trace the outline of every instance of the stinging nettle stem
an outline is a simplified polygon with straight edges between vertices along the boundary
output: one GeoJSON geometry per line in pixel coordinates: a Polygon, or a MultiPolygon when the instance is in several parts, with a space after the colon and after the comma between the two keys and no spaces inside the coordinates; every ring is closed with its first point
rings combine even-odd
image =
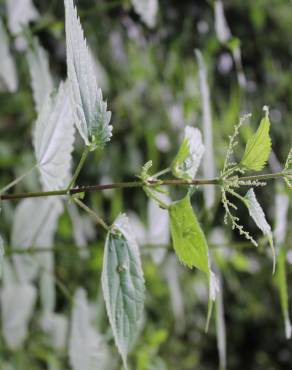
{"type": "MultiPolygon", "coordinates": [[[[0,200],[14,200],[18,199],[38,197],[57,196],[69,194],[72,195],[80,193],[87,193],[106,190],[109,189],[118,189],[135,188],[149,186],[149,187],[159,185],[177,186],[202,185],[202,186],[209,185],[215,185],[222,186],[222,179],[218,178],[212,179],[197,179],[191,180],[175,179],[155,180],[155,179],[147,181],[147,186],[143,181],[122,182],[102,185],[98,184],[99,185],[84,186],[76,188],[42,192],[43,191],[33,192],[20,193],[8,194],[0,195],[0,200]]],[[[285,177],[285,175],[283,172],[277,172],[279,173],[258,175],[246,176],[238,177],[238,181],[244,181],[267,180],[285,177]]]]}

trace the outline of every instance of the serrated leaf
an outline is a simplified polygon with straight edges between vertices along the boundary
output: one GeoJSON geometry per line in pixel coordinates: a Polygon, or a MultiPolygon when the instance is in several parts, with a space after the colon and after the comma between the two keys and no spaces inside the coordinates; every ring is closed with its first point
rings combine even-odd
{"type": "Polygon", "coordinates": [[[181,200],[170,205],[169,209],[171,233],[175,251],[180,261],[185,265],[191,268],[195,267],[208,274],[209,274],[209,258],[207,241],[203,232],[193,211],[190,201],[190,197],[188,195],[181,200]]]}
{"type": "Polygon", "coordinates": [[[273,274],[275,271],[275,262],[276,264],[275,258],[276,260],[273,238],[273,236],[271,228],[267,221],[263,210],[256,198],[255,194],[253,189],[251,188],[247,193],[245,196],[246,201],[245,203],[249,211],[249,213],[252,218],[258,227],[268,239],[272,251],[273,259],[273,274]]]}
{"type": "Polygon", "coordinates": [[[32,44],[30,48],[27,53],[27,57],[30,75],[33,94],[36,110],[39,114],[41,112],[41,108],[47,97],[54,89],[54,85],[52,77],[50,72],[49,65],[48,56],[45,50],[41,47],[37,38],[33,38],[32,44]]]}
{"type": "Polygon", "coordinates": [[[96,147],[103,148],[106,142],[110,140],[112,128],[109,124],[111,117],[111,112],[107,111],[107,104],[103,101],[102,92],[97,85],[97,80],[95,74],[95,70],[90,53],[87,47],[80,21],[77,15],[77,11],[73,4],[73,0],[65,0],[65,15],[67,58],[68,78],[70,85],[70,93],[75,116],[75,123],[79,132],[87,146],[91,146],[92,150],[96,147]]]}
{"type": "Polygon", "coordinates": [[[172,164],[171,168],[174,175],[179,178],[186,179],[194,179],[201,161],[205,148],[202,141],[202,137],[201,133],[199,129],[187,126],[185,128],[185,136],[182,144],[172,164]]]}
{"type": "Polygon", "coordinates": [[[150,28],[151,28],[155,27],[157,20],[156,22],[158,10],[158,0],[132,0],[132,3],[135,11],[141,18],[144,23],[150,28]]]}
{"type": "Polygon", "coordinates": [[[106,309],[114,336],[116,344],[123,360],[124,365],[127,369],[127,356],[133,345],[137,337],[139,330],[143,312],[144,300],[144,280],[139,253],[138,247],[132,233],[128,219],[125,215],[120,215],[115,222],[111,231],[108,233],[105,246],[102,276],[102,283],[103,293],[106,305],[106,309]]]}
{"type": "Polygon", "coordinates": [[[34,132],[34,145],[37,161],[41,176],[41,180],[44,190],[57,190],[65,187],[70,177],[71,161],[71,156],[73,148],[74,136],[74,128],[72,111],[69,97],[68,96],[68,85],[61,83],[56,95],[47,96],[37,120],[34,132]]]}
{"type": "Polygon", "coordinates": [[[276,278],[277,278],[277,283],[279,291],[281,307],[285,325],[285,330],[286,338],[291,339],[292,329],[289,313],[288,290],[286,271],[286,252],[284,248],[282,247],[279,254],[278,259],[278,266],[276,278]]]}
{"type": "Polygon", "coordinates": [[[9,47],[9,42],[7,34],[2,21],[0,18],[0,90],[7,90],[12,93],[17,91],[18,85],[18,80],[16,68],[14,60],[10,52],[9,47]]]}
{"type": "Polygon", "coordinates": [[[271,151],[271,140],[269,135],[270,123],[269,117],[267,112],[265,116],[261,121],[260,125],[255,134],[248,140],[243,157],[240,163],[241,167],[248,170],[259,171],[265,167],[271,151]]]}
{"type": "Polygon", "coordinates": [[[204,234],[199,224],[195,214],[192,208],[189,194],[181,200],[172,204],[169,208],[170,222],[170,226],[174,249],[180,261],[185,265],[191,268],[195,267],[207,274],[209,285],[209,297],[208,314],[206,328],[207,330],[211,315],[213,302],[216,298],[216,294],[219,288],[215,274],[211,271],[209,258],[208,245],[204,234]]]}

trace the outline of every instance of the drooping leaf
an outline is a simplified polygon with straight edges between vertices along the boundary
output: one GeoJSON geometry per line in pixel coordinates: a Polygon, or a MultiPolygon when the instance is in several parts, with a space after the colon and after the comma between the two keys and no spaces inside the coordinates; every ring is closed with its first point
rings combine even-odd
{"type": "Polygon", "coordinates": [[[127,217],[124,215],[120,215],[115,222],[112,228],[108,233],[105,246],[102,276],[102,286],[107,312],[115,340],[117,346],[123,360],[124,365],[127,369],[127,355],[134,344],[139,330],[143,312],[144,298],[144,280],[139,253],[138,247],[132,233],[127,217]]]}
{"type": "Polygon", "coordinates": [[[135,11],[141,18],[144,23],[150,28],[152,28],[156,26],[157,20],[157,15],[159,7],[158,0],[132,0],[132,3],[135,11]]]}
{"type": "Polygon", "coordinates": [[[34,38],[31,46],[27,53],[27,57],[29,69],[34,100],[37,112],[40,113],[42,106],[45,101],[47,97],[54,89],[54,85],[52,77],[50,72],[49,65],[48,57],[46,51],[41,47],[37,38],[34,38]]]}
{"type": "Polygon", "coordinates": [[[185,136],[182,144],[171,166],[174,176],[185,179],[194,179],[201,161],[201,159],[204,153],[205,149],[204,145],[203,145],[201,133],[199,129],[187,126],[185,128],[185,136]]]}
{"type": "Polygon", "coordinates": [[[209,285],[209,297],[208,314],[206,328],[207,330],[211,315],[213,302],[216,298],[216,294],[219,288],[215,274],[211,271],[209,258],[208,245],[204,234],[199,224],[195,214],[192,208],[189,194],[181,200],[172,204],[169,208],[170,222],[170,226],[174,249],[180,261],[185,265],[191,268],[195,267],[207,274],[209,285]]]}
{"type": "Polygon", "coordinates": [[[203,232],[193,211],[190,201],[190,197],[186,196],[181,200],[172,204],[169,208],[170,221],[170,225],[174,248],[179,259],[183,264],[191,268],[195,267],[208,274],[209,274],[209,258],[207,241],[203,232]]]}
{"type": "Polygon", "coordinates": [[[100,360],[103,355],[104,349],[101,345],[99,336],[91,322],[90,313],[90,309],[85,290],[83,288],[79,288],[74,295],[74,305],[71,320],[71,324],[69,342],[69,360],[73,370],[106,370],[102,363],[100,360]]]}
{"type": "Polygon", "coordinates": [[[34,132],[34,145],[37,161],[41,176],[41,180],[44,190],[57,190],[65,187],[70,177],[71,161],[71,156],[73,148],[74,136],[74,131],[73,116],[70,101],[68,94],[68,85],[61,83],[55,96],[47,96],[37,120],[34,132]]]}
{"type": "Polygon", "coordinates": [[[10,52],[9,48],[9,44],[8,37],[1,18],[0,19],[0,90],[7,90],[12,93],[17,91],[18,85],[18,80],[16,68],[14,60],[10,52]]]}
{"type": "Polygon", "coordinates": [[[278,259],[278,264],[277,275],[276,275],[279,292],[280,296],[280,300],[285,326],[285,330],[286,338],[291,339],[292,329],[289,312],[288,290],[286,268],[286,252],[285,248],[282,247],[279,254],[278,259]]]}
{"type": "MultiPolygon", "coordinates": [[[[202,106],[203,130],[203,140],[206,150],[203,163],[203,174],[205,178],[215,178],[215,167],[214,152],[213,137],[212,118],[210,97],[210,93],[207,78],[207,71],[205,63],[202,54],[199,50],[195,50],[199,68],[199,79],[201,96],[202,106]]],[[[213,207],[215,200],[215,190],[214,186],[205,186],[203,190],[204,192],[204,197],[206,208],[209,209],[213,207]]]]}
{"type": "Polygon", "coordinates": [[[273,259],[273,272],[274,274],[275,270],[276,259],[272,231],[270,226],[267,221],[265,215],[261,206],[257,200],[253,189],[252,188],[246,193],[245,198],[246,202],[245,203],[249,211],[249,213],[252,218],[258,227],[268,239],[272,251],[273,259]]]}
{"type": "Polygon", "coordinates": [[[271,140],[269,134],[270,126],[270,122],[268,112],[267,107],[265,117],[261,121],[260,125],[257,130],[255,134],[248,140],[243,157],[239,165],[244,169],[256,171],[263,169],[266,164],[270,154],[271,150],[271,140]]]}
{"type": "Polygon", "coordinates": [[[98,88],[95,74],[95,70],[90,53],[87,47],[80,21],[77,15],[77,11],[73,4],[73,0],[65,0],[65,11],[67,58],[68,79],[70,84],[70,93],[75,116],[75,124],[86,145],[93,149],[97,147],[103,148],[106,142],[110,140],[112,128],[109,124],[111,116],[111,114],[107,109],[107,104],[103,100],[101,89],[98,88]]]}

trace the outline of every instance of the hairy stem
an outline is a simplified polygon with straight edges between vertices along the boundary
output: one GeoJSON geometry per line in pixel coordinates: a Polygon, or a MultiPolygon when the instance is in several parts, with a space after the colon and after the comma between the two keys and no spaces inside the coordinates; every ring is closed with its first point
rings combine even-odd
{"type": "Polygon", "coordinates": [[[101,225],[106,231],[108,231],[110,227],[106,224],[104,220],[97,215],[94,211],[83,203],[83,202],[76,198],[74,198],[74,200],[78,206],[84,210],[86,212],[95,220],[97,224],[101,225]]]}
{"type": "MultiPolygon", "coordinates": [[[[222,179],[218,178],[212,179],[202,179],[186,180],[182,179],[148,180],[146,185],[141,181],[123,182],[101,185],[84,186],[77,188],[52,191],[44,191],[8,194],[0,195],[0,200],[8,200],[38,197],[57,196],[69,194],[71,195],[81,193],[87,193],[111,189],[137,188],[139,187],[163,185],[174,186],[207,185],[215,185],[222,186],[222,179]]],[[[267,180],[279,178],[282,178],[286,175],[282,172],[277,172],[279,173],[258,175],[239,177],[238,180],[240,181],[244,181],[267,180]]]]}

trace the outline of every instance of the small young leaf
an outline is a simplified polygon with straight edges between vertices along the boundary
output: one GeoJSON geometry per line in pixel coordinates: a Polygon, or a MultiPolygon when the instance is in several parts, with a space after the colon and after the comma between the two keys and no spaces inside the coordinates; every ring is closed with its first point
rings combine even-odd
{"type": "Polygon", "coordinates": [[[274,247],[273,236],[271,228],[266,219],[262,208],[258,202],[255,195],[254,190],[251,188],[247,193],[245,196],[246,201],[245,204],[247,206],[250,215],[258,227],[268,239],[272,251],[273,259],[273,272],[274,274],[275,270],[276,259],[274,247]]]}
{"type": "Polygon", "coordinates": [[[278,257],[278,269],[276,277],[280,296],[280,301],[285,324],[285,330],[286,338],[289,339],[291,338],[292,330],[291,322],[290,320],[289,313],[288,290],[286,272],[286,252],[284,248],[282,247],[278,257]]]}
{"type": "Polygon", "coordinates": [[[139,253],[138,247],[132,233],[127,217],[124,215],[120,215],[115,222],[110,232],[108,233],[105,246],[102,276],[102,286],[107,312],[115,340],[117,346],[123,360],[123,364],[127,369],[127,355],[131,349],[136,339],[138,333],[143,312],[144,298],[144,280],[139,253]]]}
{"type": "Polygon", "coordinates": [[[68,95],[68,85],[61,83],[58,91],[55,96],[47,96],[37,120],[34,132],[34,143],[35,153],[41,175],[41,180],[44,190],[57,190],[65,187],[70,176],[71,162],[71,154],[73,149],[74,135],[74,129],[72,109],[68,95]]]}
{"type": "Polygon", "coordinates": [[[37,112],[40,113],[43,104],[49,94],[53,91],[54,87],[53,80],[50,72],[48,58],[46,51],[41,47],[37,38],[34,38],[31,46],[27,53],[27,57],[29,68],[30,74],[34,100],[37,112]]]}
{"type": "Polygon", "coordinates": [[[75,115],[75,124],[86,145],[91,147],[92,150],[98,147],[103,148],[106,142],[110,140],[112,128],[109,124],[111,117],[111,112],[107,111],[107,104],[103,100],[101,89],[98,88],[94,65],[84,37],[83,30],[81,26],[80,21],[77,15],[77,11],[73,4],[73,0],[65,0],[65,17],[66,35],[67,57],[68,78],[70,85],[70,93],[75,115]]]}
{"type": "Polygon", "coordinates": [[[266,109],[266,115],[261,121],[260,125],[255,134],[248,140],[243,157],[239,165],[244,169],[256,171],[259,171],[264,168],[269,157],[271,150],[271,140],[269,135],[270,123],[268,112],[266,109]]]}
{"type": "Polygon", "coordinates": [[[186,179],[194,179],[201,161],[201,159],[204,153],[205,149],[204,145],[203,145],[201,133],[199,129],[187,126],[185,128],[185,136],[182,144],[172,164],[171,168],[174,175],[179,178],[186,179]]]}

